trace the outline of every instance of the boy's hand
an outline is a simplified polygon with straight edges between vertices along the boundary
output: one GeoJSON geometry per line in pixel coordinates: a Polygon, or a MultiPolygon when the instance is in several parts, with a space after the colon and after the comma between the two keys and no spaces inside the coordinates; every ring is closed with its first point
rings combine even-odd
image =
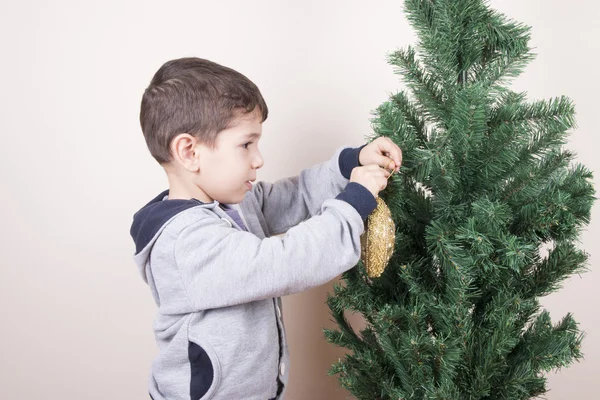
{"type": "Polygon", "coordinates": [[[366,188],[372,193],[374,197],[378,197],[378,193],[387,186],[387,179],[391,173],[377,165],[371,163],[371,165],[356,167],[352,170],[350,181],[360,184],[366,188]]]}
{"type": "Polygon", "coordinates": [[[362,149],[359,154],[359,163],[362,165],[366,165],[375,164],[383,168],[393,170],[399,171],[402,161],[402,151],[392,140],[386,137],[379,137],[362,149]]]}

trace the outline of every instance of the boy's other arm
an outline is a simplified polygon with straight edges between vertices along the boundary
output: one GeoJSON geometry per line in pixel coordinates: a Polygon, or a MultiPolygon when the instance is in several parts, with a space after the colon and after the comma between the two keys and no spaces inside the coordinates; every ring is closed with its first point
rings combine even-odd
{"type": "Polygon", "coordinates": [[[272,237],[261,239],[250,233],[225,226],[219,219],[204,218],[179,233],[174,254],[179,274],[193,308],[199,310],[229,306],[267,298],[278,297],[302,291],[325,283],[354,266],[360,257],[360,236],[365,228],[363,220],[375,207],[375,200],[372,194],[357,184],[357,204],[353,205],[346,201],[335,199],[326,200],[322,206],[322,213],[309,219],[290,229],[284,237],[272,237]]]}
{"type": "Polygon", "coordinates": [[[340,148],[329,161],[318,164],[301,172],[299,176],[279,180],[274,183],[260,182],[254,186],[249,195],[254,196],[258,202],[264,216],[270,235],[285,233],[289,228],[296,225],[319,212],[324,201],[336,197],[348,183],[353,168],[359,166],[359,153],[364,146],[357,148],[340,148]]]}

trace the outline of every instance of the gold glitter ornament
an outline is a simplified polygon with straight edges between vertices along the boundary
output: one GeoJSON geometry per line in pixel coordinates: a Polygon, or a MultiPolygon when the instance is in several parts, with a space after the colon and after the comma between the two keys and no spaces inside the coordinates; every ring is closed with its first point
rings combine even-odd
{"type": "Polygon", "coordinates": [[[390,210],[384,201],[380,197],[376,197],[377,207],[367,219],[365,230],[361,237],[361,259],[366,268],[368,276],[372,278],[380,276],[386,267],[393,252],[395,240],[395,225],[392,219],[390,210]]]}

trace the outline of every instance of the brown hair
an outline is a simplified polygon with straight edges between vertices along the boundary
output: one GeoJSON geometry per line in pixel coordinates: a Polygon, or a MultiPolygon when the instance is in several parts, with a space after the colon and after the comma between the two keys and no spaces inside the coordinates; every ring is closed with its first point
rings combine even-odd
{"type": "Polygon", "coordinates": [[[196,58],[182,58],[167,62],[157,71],[142,98],[140,114],[140,123],[148,147],[153,157],[161,164],[171,162],[170,143],[178,134],[189,133],[207,145],[214,147],[218,133],[229,127],[239,114],[252,112],[258,106],[264,123],[268,115],[268,108],[257,86],[242,74],[232,69],[204,59],[196,58]]]}

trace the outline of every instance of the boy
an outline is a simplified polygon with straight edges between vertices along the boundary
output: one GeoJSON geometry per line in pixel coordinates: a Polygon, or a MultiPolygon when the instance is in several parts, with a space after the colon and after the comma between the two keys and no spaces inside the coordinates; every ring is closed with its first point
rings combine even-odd
{"type": "Polygon", "coordinates": [[[142,99],[140,122],[150,152],[166,171],[170,187],[135,214],[131,234],[136,245],[135,259],[144,280],[148,283],[158,308],[154,329],[160,353],[152,365],[148,390],[153,400],[206,399],[282,399],[288,379],[288,351],[282,318],[280,297],[324,284],[355,265],[360,255],[360,235],[364,229],[364,220],[376,206],[375,198],[386,185],[389,173],[384,167],[398,169],[401,162],[401,150],[388,139],[381,138],[364,147],[339,149],[331,160],[303,171],[300,176],[269,183],[252,184],[263,161],[257,145],[269,110],[257,87],[243,75],[229,68],[199,58],[185,58],[167,62],[157,71],[142,99]]]}

